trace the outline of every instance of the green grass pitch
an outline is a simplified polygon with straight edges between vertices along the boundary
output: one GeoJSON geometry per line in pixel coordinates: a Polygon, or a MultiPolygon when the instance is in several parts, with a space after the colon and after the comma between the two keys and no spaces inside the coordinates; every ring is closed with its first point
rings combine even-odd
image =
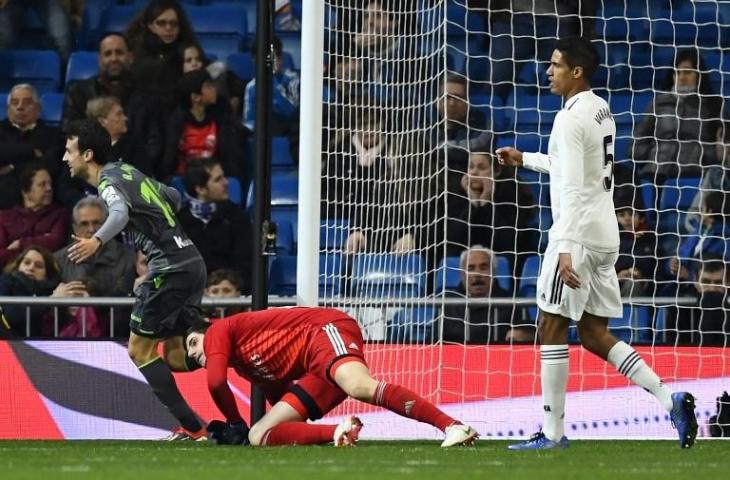
{"type": "Polygon", "coordinates": [[[355,448],[335,448],[330,446],[253,448],[249,447],[219,447],[209,443],[175,443],[132,441],[0,441],[0,478],[4,480],[19,479],[130,479],[135,480],[194,479],[247,480],[270,479],[280,480],[295,479],[381,480],[390,479],[444,480],[472,478],[487,480],[498,478],[511,479],[609,479],[614,480],[637,479],[655,480],[680,479],[690,480],[727,478],[730,471],[730,443],[722,441],[700,441],[690,450],[680,450],[674,441],[574,441],[566,451],[514,452],[506,450],[507,442],[480,440],[475,447],[440,449],[437,442],[385,442],[363,441],[355,448]]]}

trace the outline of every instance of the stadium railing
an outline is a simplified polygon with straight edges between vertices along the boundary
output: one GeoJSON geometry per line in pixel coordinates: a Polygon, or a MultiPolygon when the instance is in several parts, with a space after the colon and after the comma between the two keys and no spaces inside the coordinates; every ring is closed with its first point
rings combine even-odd
{"type": "MultiPolygon", "coordinates": [[[[92,307],[109,308],[109,328],[110,336],[114,337],[115,308],[132,308],[135,300],[131,297],[88,297],[84,298],[26,297],[21,296],[5,297],[0,296],[0,306],[15,305],[26,306],[26,332],[30,332],[30,308],[44,306],[53,307],[54,325],[54,337],[59,335],[61,329],[59,311],[60,307],[92,307]]],[[[537,304],[535,298],[455,298],[438,296],[389,299],[385,300],[383,298],[343,297],[338,298],[338,303],[344,307],[370,307],[386,309],[400,306],[407,307],[421,306],[425,307],[434,306],[434,301],[438,300],[439,306],[454,305],[509,307],[533,307],[537,304]]],[[[692,297],[633,297],[623,299],[624,306],[647,307],[688,306],[697,305],[697,299],[692,297]]],[[[252,297],[248,296],[230,298],[215,298],[205,297],[202,302],[203,308],[236,306],[249,308],[252,304],[252,297]]],[[[273,307],[297,305],[297,296],[271,296],[267,299],[269,306],[273,307]]],[[[320,305],[324,305],[330,298],[321,298],[320,305]]],[[[86,329],[83,327],[81,338],[86,337],[86,329]]]]}

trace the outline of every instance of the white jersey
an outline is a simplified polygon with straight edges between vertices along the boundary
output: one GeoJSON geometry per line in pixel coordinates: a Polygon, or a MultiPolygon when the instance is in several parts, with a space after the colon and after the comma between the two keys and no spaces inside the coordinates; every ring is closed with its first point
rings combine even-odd
{"type": "Polygon", "coordinates": [[[550,174],[550,193],[553,225],[549,232],[549,241],[556,244],[559,253],[570,253],[571,242],[599,252],[617,252],[619,248],[619,231],[613,201],[613,177],[614,143],[616,132],[615,124],[606,101],[589,90],[576,94],[567,101],[564,107],[556,116],[550,136],[547,155],[540,153],[524,153],[523,164],[526,168],[550,174]]]}

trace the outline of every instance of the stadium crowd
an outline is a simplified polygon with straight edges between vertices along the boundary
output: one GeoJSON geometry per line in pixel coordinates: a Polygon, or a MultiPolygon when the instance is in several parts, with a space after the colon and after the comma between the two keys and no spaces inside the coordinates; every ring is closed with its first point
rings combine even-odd
{"type": "MultiPolygon", "coordinates": [[[[349,1],[332,2],[326,45],[322,169],[322,219],[347,225],[347,232],[338,248],[345,257],[368,253],[421,256],[425,281],[414,293],[467,299],[534,297],[535,259],[545,245],[549,222],[544,181],[498,165],[492,154],[497,146],[518,144],[529,137],[544,147],[554,110],[543,108],[542,72],[556,37],[579,33],[592,37],[607,52],[602,62],[611,67],[609,30],[595,25],[600,12],[596,3],[555,0],[513,1],[511,10],[484,0],[469,0],[463,21],[446,35],[448,72],[443,72],[440,55],[422,40],[427,21],[399,2],[368,0],[355,10],[349,1]],[[460,65],[454,44],[475,55],[460,65]]],[[[256,93],[252,69],[239,69],[232,60],[254,42],[244,35],[235,49],[211,55],[186,10],[195,1],[106,2],[105,15],[126,3],[139,6],[121,29],[110,28],[114,22],[90,26],[92,2],[48,0],[0,2],[0,49],[52,47],[58,54],[63,72],[83,48],[97,50],[98,70],[81,79],[65,79],[61,117],[48,123],[40,87],[29,80],[8,85],[7,118],[0,122],[0,209],[0,296],[129,296],[144,273],[144,261],[123,236],[107,244],[93,260],[77,265],[68,261],[66,250],[75,237],[90,238],[106,217],[106,209],[89,186],[73,179],[62,164],[64,129],[72,122],[86,118],[97,120],[110,134],[115,157],[182,191],[186,203],[178,217],[203,256],[210,274],[208,296],[250,295],[251,238],[254,231],[244,198],[252,177],[252,139],[256,93]],[[50,39],[24,34],[30,17],[41,24],[50,39]]],[[[728,299],[730,248],[730,123],[723,108],[723,96],[704,61],[712,48],[696,48],[696,39],[675,38],[676,45],[688,43],[652,72],[652,85],[613,85],[613,72],[596,85],[598,93],[623,98],[628,91],[652,92],[650,100],[627,111],[614,111],[620,135],[633,141],[615,144],[615,212],[621,231],[621,256],[616,266],[624,297],[692,297],[697,302],[690,307],[633,307],[626,312],[624,338],[637,342],[727,345],[730,328],[728,299]]],[[[301,2],[277,3],[272,132],[284,146],[273,160],[279,176],[296,176],[299,130],[299,59],[285,50],[298,39],[301,2]]],[[[469,305],[444,307],[418,336],[388,335],[400,341],[432,341],[484,343],[534,341],[534,309],[469,305]]],[[[110,321],[107,309],[74,307],[63,310],[55,326],[51,307],[4,307],[12,331],[19,336],[109,336],[110,321]]],[[[337,290],[343,294],[358,293],[353,271],[344,270],[337,290]]],[[[126,316],[115,312],[113,335],[127,336],[126,316]]],[[[281,247],[281,254],[296,254],[294,243],[281,247]]]]}

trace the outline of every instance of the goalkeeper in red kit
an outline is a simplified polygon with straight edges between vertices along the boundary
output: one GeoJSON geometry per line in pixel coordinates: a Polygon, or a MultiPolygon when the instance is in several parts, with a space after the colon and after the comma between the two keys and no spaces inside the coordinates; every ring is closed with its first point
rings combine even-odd
{"type": "Polygon", "coordinates": [[[227,422],[213,421],[208,428],[219,443],[244,443],[248,440],[253,445],[304,445],[334,442],[336,446],[354,445],[363,424],[354,416],[339,425],[310,424],[307,420],[317,420],[349,397],[386,408],[405,417],[430,424],[446,433],[441,447],[472,444],[479,435],[474,429],[450,417],[424,398],[400,386],[376,380],[370,374],[363,352],[363,338],[357,321],[337,309],[306,307],[294,307],[241,313],[218,320],[206,327],[189,330],[185,340],[188,355],[207,369],[208,389],[227,422]],[[238,410],[227,380],[228,367],[262,389],[272,408],[248,430],[238,410]]]}

